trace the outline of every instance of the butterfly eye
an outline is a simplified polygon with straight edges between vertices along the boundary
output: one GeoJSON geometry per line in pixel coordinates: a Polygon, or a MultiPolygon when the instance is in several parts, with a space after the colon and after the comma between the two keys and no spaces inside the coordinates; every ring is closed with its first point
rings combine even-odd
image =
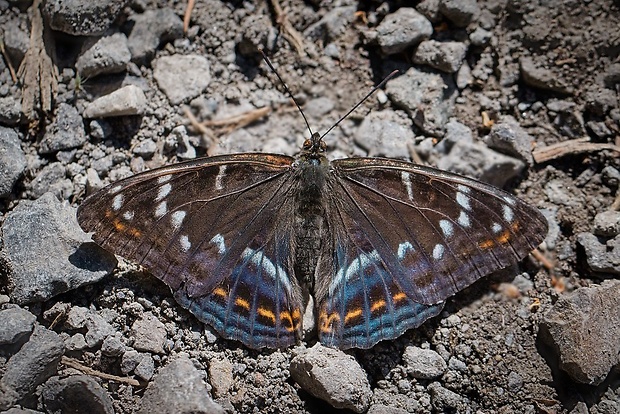
{"type": "Polygon", "coordinates": [[[306,139],[303,144],[303,149],[306,150],[310,150],[312,146],[312,140],[310,139],[306,139]]]}

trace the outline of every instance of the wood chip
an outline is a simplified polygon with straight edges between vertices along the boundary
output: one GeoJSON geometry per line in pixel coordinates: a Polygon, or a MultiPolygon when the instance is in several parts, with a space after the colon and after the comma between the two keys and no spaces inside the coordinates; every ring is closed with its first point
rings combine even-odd
{"type": "Polygon", "coordinates": [[[620,146],[606,143],[594,143],[590,142],[588,137],[576,139],[558,143],[544,147],[537,147],[532,153],[534,159],[536,163],[542,163],[569,155],[573,155],[588,152],[592,152],[604,150],[611,150],[616,152],[620,152],[620,146]]]}

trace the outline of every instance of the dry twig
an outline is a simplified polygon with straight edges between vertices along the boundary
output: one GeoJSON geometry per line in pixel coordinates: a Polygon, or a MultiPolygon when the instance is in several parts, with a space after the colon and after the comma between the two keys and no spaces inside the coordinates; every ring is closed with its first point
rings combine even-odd
{"type": "Polygon", "coordinates": [[[591,152],[603,150],[611,150],[616,152],[620,152],[620,146],[606,143],[595,143],[589,142],[589,137],[581,138],[558,143],[544,147],[539,147],[532,152],[533,157],[536,163],[542,163],[569,155],[572,155],[587,152],[591,152]]]}
{"type": "Polygon", "coordinates": [[[183,22],[183,31],[186,35],[188,30],[190,22],[191,15],[195,4],[195,0],[188,0],[183,22]]]}
{"type": "Polygon", "coordinates": [[[18,80],[13,66],[10,57],[9,57],[5,47],[4,39],[1,35],[0,38],[0,52],[1,52],[8,67],[10,72],[10,74],[14,83],[17,83],[18,80]]]}
{"type": "Polygon", "coordinates": [[[122,377],[110,374],[105,373],[91,368],[84,365],[76,359],[64,356],[60,359],[62,364],[68,367],[73,368],[84,373],[85,374],[95,376],[103,379],[110,380],[134,386],[140,386],[140,382],[135,379],[126,377],[122,377]]]}
{"type": "Polygon", "coordinates": [[[278,0],[269,0],[274,10],[276,23],[281,29],[286,40],[294,47],[297,52],[299,56],[305,56],[305,52],[303,42],[303,37],[292,25],[289,21],[278,0]]]}

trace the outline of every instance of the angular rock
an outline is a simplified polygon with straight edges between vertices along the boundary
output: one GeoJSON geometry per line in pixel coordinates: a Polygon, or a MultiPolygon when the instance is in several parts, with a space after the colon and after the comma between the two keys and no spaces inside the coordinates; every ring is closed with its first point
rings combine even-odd
{"type": "Polygon", "coordinates": [[[176,105],[194,98],[201,94],[210,82],[210,68],[207,59],[199,55],[175,55],[158,58],[154,63],[154,69],[153,76],[160,88],[168,98],[171,104],[176,105]],[[183,82],[178,81],[183,78],[183,82]]]}
{"type": "Polygon", "coordinates": [[[134,374],[138,377],[145,381],[149,381],[153,377],[155,368],[153,359],[150,354],[143,354],[141,360],[138,364],[134,369],[134,374]]]}
{"type": "Polygon", "coordinates": [[[0,98],[0,123],[7,125],[14,126],[18,124],[21,118],[22,113],[20,101],[11,96],[0,98]]]}
{"type": "Polygon", "coordinates": [[[386,92],[393,103],[407,112],[417,126],[428,135],[437,136],[443,135],[446,123],[453,113],[457,91],[452,76],[424,72],[411,67],[405,74],[389,81],[386,86],[386,92]]]}
{"type": "Polygon", "coordinates": [[[97,39],[89,43],[78,58],[75,67],[82,78],[89,78],[104,74],[110,74],[123,72],[126,68],[131,59],[131,54],[128,47],[127,37],[122,33],[114,33],[114,34],[97,39]]]}
{"type": "Polygon", "coordinates": [[[477,0],[441,0],[439,7],[440,12],[448,19],[458,27],[466,27],[473,21],[477,19],[480,14],[480,9],[477,3],[477,0]]]}
{"type": "Polygon", "coordinates": [[[457,72],[463,63],[467,52],[467,44],[460,42],[439,42],[435,40],[425,40],[419,44],[413,56],[414,63],[429,66],[447,73],[453,73],[457,72]]]}
{"type": "Polygon", "coordinates": [[[458,407],[462,400],[462,397],[458,394],[441,386],[437,381],[433,383],[429,384],[428,389],[431,399],[433,406],[437,412],[452,412],[458,407]]]}
{"type": "Polygon", "coordinates": [[[209,363],[209,381],[213,389],[214,397],[219,398],[223,397],[226,395],[233,384],[233,365],[224,355],[223,357],[212,359],[209,363]]]}
{"type": "Polygon", "coordinates": [[[39,150],[39,154],[48,154],[81,146],[88,140],[84,130],[83,120],[74,106],[63,103],[60,103],[57,108],[54,120],[46,132],[40,143],[39,150]]]}
{"type": "Polygon", "coordinates": [[[120,337],[121,337],[120,333],[115,334],[107,336],[102,343],[101,350],[103,354],[109,357],[117,357],[123,354],[126,350],[125,346],[122,342],[120,337]]]}
{"type": "Polygon", "coordinates": [[[594,219],[594,234],[605,237],[613,237],[617,236],[620,232],[620,212],[615,210],[608,210],[597,214],[594,219]]]}
{"type": "Polygon", "coordinates": [[[414,143],[415,137],[411,127],[411,121],[408,119],[403,119],[392,111],[375,111],[366,116],[356,132],[354,137],[356,144],[365,149],[370,157],[382,156],[387,157],[404,159],[409,157],[409,152],[408,145],[414,143]]]}
{"type": "Polygon", "coordinates": [[[191,413],[196,414],[225,414],[224,409],[210,399],[206,390],[206,384],[203,380],[203,375],[194,366],[187,356],[181,355],[162,368],[147,388],[142,399],[141,406],[137,413],[143,414],[191,413]]]}
{"type": "Polygon", "coordinates": [[[387,15],[377,28],[377,41],[383,53],[388,54],[394,54],[402,51],[409,47],[417,44],[432,35],[433,29],[429,20],[424,16],[412,8],[402,7],[395,12],[387,15]]]}
{"type": "Polygon", "coordinates": [[[109,0],[92,2],[84,1],[74,1],[50,0],[44,2],[43,12],[47,21],[53,29],[72,35],[79,36],[95,36],[103,33],[116,19],[124,7],[128,2],[128,0],[109,0]]]}
{"type": "Polygon", "coordinates": [[[360,414],[368,410],[372,396],[372,392],[366,374],[354,358],[339,350],[328,348],[318,344],[297,355],[291,360],[290,371],[292,379],[308,392],[318,398],[328,402],[335,408],[351,410],[360,414]]]}
{"type": "Polygon", "coordinates": [[[573,94],[573,88],[569,86],[558,76],[550,70],[541,66],[535,62],[533,58],[529,57],[524,57],[520,59],[520,68],[523,81],[530,86],[536,88],[564,94],[573,94]]]}
{"type": "Polygon", "coordinates": [[[505,186],[507,182],[521,173],[526,165],[520,160],[501,154],[490,149],[485,145],[479,142],[468,142],[463,140],[456,143],[452,148],[449,154],[439,159],[437,163],[438,168],[475,178],[501,188],[505,186]]]}
{"type": "Polygon", "coordinates": [[[420,379],[433,379],[441,376],[447,371],[447,365],[444,359],[435,351],[412,346],[408,346],[404,351],[403,358],[408,375],[420,379]]]}
{"type": "Polygon", "coordinates": [[[354,21],[357,8],[356,6],[343,6],[339,7],[335,7],[324,15],[321,19],[307,28],[304,32],[304,36],[314,40],[321,40],[326,44],[336,39],[343,34],[346,28],[354,21]]]}
{"type": "Polygon", "coordinates": [[[138,64],[148,64],[152,60],[159,45],[162,43],[174,40],[183,37],[183,23],[180,17],[170,8],[164,8],[155,10],[147,10],[142,14],[132,16],[133,26],[132,30],[128,38],[128,46],[131,53],[132,61],[138,64]]]}
{"type": "Polygon", "coordinates": [[[47,193],[53,194],[58,198],[63,199],[68,199],[73,189],[73,186],[71,182],[66,176],[66,166],[59,162],[55,162],[43,167],[35,177],[30,184],[31,188],[31,194],[33,198],[39,198],[47,193]]]}
{"type": "Polygon", "coordinates": [[[22,308],[17,307],[0,310],[0,350],[4,345],[17,343],[26,337],[32,332],[36,318],[33,314],[22,308]]]}
{"type": "Polygon", "coordinates": [[[140,351],[150,352],[158,354],[163,354],[166,341],[166,330],[164,325],[156,316],[149,312],[145,312],[141,317],[134,322],[131,329],[134,340],[133,347],[140,351]]]}
{"type": "Polygon", "coordinates": [[[4,239],[3,256],[8,272],[8,281],[9,293],[14,303],[21,304],[45,301],[56,295],[99,280],[112,272],[117,262],[115,257],[98,246],[79,228],[75,216],[75,210],[67,204],[59,202],[50,192],[35,201],[22,200],[16,208],[7,214],[2,227],[4,239]]]}
{"type": "Polygon", "coordinates": [[[561,296],[552,308],[547,312],[541,324],[539,333],[544,341],[553,347],[559,360],[560,367],[575,381],[592,385],[599,385],[604,381],[612,368],[620,362],[620,311],[620,281],[614,280],[606,280],[602,284],[580,288],[569,294],[561,296]]]}
{"type": "Polygon", "coordinates": [[[585,251],[588,266],[593,272],[608,273],[616,275],[620,275],[620,235],[608,240],[598,237],[591,233],[584,232],[577,235],[577,243],[582,246],[585,251]]]}
{"type": "Polygon", "coordinates": [[[20,146],[20,140],[16,132],[11,128],[0,127],[0,198],[8,197],[11,194],[13,187],[24,171],[27,165],[26,157],[20,146]]]}
{"type": "Polygon", "coordinates": [[[140,115],[144,113],[147,107],[147,101],[143,91],[138,87],[134,85],[128,85],[109,94],[96,99],[87,106],[83,113],[84,118],[99,118],[123,116],[140,115]]]}
{"type": "Polygon", "coordinates": [[[491,148],[518,158],[526,162],[530,165],[534,163],[532,154],[532,150],[534,139],[526,130],[521,127],[517,120],[513,116],[502,116],[498,122],[493,125],[489,134],[483,141],[491,148]]]}
{"type": "Polygon", "coordinates": [[[116,330],[101,316],[89,308],[74,306],[69,310],[65,324],[69,329],[76,330],[84,330],[85,332],[84,337],[86,344],[89,348],[100,346],[107,337],[115,334],[116,330]]]}
{"type": "Polygon", "coordinates": [[[73,375],[66,378],[52,377],[44,384],[42,391],[42,398],[47,412],[54,413],[73,413],[84,412],[86,406],[89,413],[98,414],[114,414],[113,401],[105,389],[94,379],[85,375],[73,375]]]}
{"type": "Polygon", "coordinates": [[[0,410],[5,410],[16,403],[29,394],[35,391],[35,388],[56,373],[57,366],[65,350],[63,342],[58,334],[41,326],[36,326],[28,342],[15,354],[6,363],[4,374],[0,381],[0,410]]]}

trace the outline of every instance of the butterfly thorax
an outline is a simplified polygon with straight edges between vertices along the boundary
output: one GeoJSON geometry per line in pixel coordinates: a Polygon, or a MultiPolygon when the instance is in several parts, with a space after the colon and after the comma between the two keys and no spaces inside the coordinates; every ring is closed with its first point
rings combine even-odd
{"type": "Polygon", "coordinates": [[[325,222],[325,211],[323,199],[323,193],[330,168],[328,159],[321,154],[303,152],[294,164],[296,185],[298,189],[296,193],[296,212],[295,216],[296,248],[295,271],[300,284],[312,290],[315,270],[321,249],[321,243],[326,229],[325,222]]]}

